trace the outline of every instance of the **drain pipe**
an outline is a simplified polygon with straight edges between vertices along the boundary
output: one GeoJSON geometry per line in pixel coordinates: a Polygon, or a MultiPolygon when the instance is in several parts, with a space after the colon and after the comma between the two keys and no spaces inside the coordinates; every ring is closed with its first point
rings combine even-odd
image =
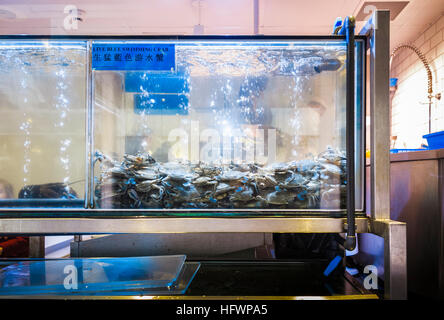
{"type": "Polygon", "coordinates": [[[346,148],[347,170],[346,174],[347,184],[347,235],[344,244],[344,248],[350,251],[354,250],[356,246],[355,208],[355,124],[355,94],[354,90],[355,82],[355,41],[354,37],[355,25],[355,19],[352,15],[351,17],[346,17],[342,26],[338,33],[340,35],[345,35],[347,44],[346,69],[346,148]]]}

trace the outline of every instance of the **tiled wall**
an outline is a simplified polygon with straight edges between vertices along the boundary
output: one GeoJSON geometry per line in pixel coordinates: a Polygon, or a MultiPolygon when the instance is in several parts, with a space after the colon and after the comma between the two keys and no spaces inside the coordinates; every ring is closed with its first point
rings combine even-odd
{"type": "MultiPolygon", "coordinates": [[[[398,136],[394,148],[419,148],[421,144],[427,142],[421,137],[428,132],[428,110],[427,75],[426,70],[417,55],[412,51],[408,49],[401,49],[393,59],[391,67],[391,77],[398,77],[398,87],[393,96],[392,103],[392,136],[398,136]]],[[[432,24],[422,33],[412,38],[412,44],[419,48],[426,57],[430,65],[433,78],[433,90],[435,94],[441,92],[444,96],[444,14],[439,19],[432,24]]],[[[440,100],[433,99],[432,103],[431,132],[435,132],[444,130],[444,97],[440,100]]]]}

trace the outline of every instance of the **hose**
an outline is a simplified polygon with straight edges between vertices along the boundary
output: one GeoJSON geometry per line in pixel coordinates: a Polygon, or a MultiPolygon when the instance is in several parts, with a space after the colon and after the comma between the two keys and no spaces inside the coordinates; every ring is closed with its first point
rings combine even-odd
{"type": "Polygon", "coordinates": [[[428,62],[425,56],[416,46],[409,44],[403,44],[396,47],[395,48],[392,52],[390,57],[390,61],[395,56],[396,52],[403,48],[407,48],[415,52],[423,64],[427,72],[428,82],[428,92],[430,97],[433,92],[432,85],[432,73],[428,62]]]}

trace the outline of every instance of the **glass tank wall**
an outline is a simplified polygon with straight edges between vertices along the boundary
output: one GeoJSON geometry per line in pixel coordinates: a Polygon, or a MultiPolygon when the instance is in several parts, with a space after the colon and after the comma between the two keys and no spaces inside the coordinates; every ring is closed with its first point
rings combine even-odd
{"type": "MultiPolygon", "coordinates": [[[[118,209],[134,214],[170,209],[191,212],[226,212],[231,213],[267,211],[281,213],[299,212],[340,211],[346,208],[346,54],[346,41],[334,37],[298,40],[280,40],[276,38],[204,38],[200,40],[184,37],[179,40],[118,40],[112,37],[107,40],[22,40],[0,39],[0,215],[8,214],[8,208],[53,208],[54,216],[58,216],[57,208],[74,208],[86,215],[101,211],[104,215],[118,209]]],[[[362,129],[364,41],[356,40],[356,209],[363,210],[363,133],[362,129]]]]}
{"type": "MultiPolygon", "coordinates": [[[[345,108],[346,80],[346,43],[342,41],[253,41],[238,40],[222,41],[187,41],[136,42],[92,41],[93,93],[94,175],[93,187],[95,207],[107,209],[161,209],[304,210],[337,210],[346,208],[345,108]]],[[[357,155],[357,208],[361,208],[362,168],[360,159],[357,155]]],[[[357,142],[357,153],[361,152],[361,101],[357,101],[357,142]]],[[[357,76],[357,100],[361,99],[362,77],[357,76]]],[[[362,54],[358,51],[357,70],[362,73],[362,54]]]]}
{"type": "Polygon", "coordinates": [[[24,206],[29,207],[52,206],[84,206],[85,188],[85,135],[87,56],[86,41],[38,41],[34,40],[24,41],[0,40],[0,206],[24,206]]]}

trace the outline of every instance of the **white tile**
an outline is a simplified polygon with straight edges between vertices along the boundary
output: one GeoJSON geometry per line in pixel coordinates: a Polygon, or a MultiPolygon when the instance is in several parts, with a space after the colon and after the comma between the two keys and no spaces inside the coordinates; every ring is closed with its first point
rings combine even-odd
{"type": "Polygon", "coordinates": [[[416,71],[413,65],[412,65],[408,67],[407,70],[407,77],[409,78],[413,76],[416,72],[416,71]]]}
{"type": "Polygon", "coordinates": [[[430,40],[431,49],[437,46],[441,43],[443,42],[443,31],[441,30],[435,34],[430,40]]]}
{"type": "MultiPolygon", "coordinates": [[[[398,66],[400,63],[401,62],[400,57],[400,52],[398,52],[394,55],[396,56],[393,56],[392,60],[392,64],[390,65],[394,66],[398,66]]],[[[389,53],[392,54],[392,53],[393,52],[389,53]]]]}
{"type": "Polygon", "coordinates": [[[417,47],[418,47],[418,48],[422,46],[425,41],[425,36],[423,32],[414,42],[413,44],[417,47]]]}
{"type": "Polygon", "coordinates": [[[439,55],[444,54],[444,42],[442,42],[437,46],[436,50],[437,48],[437,55],[439,55]]]}
{"type": "Polygon", "coordinates": [[[417,72],[424,68],[424,66],[422,62],[423,61],[418,60],[414,65],[413,67],[415,71],[416,72],[417,72]]]}
{"type": "Polygon", "coordinates": [[[420,49],[422,53],[428,52],[430,50],[431,46],[431,42],[432,41],[428,40],[426,41],[425,41],[423,45],[418,49],[420,49]]]}
{"type": "Polygon", "coordinates": [[[418,56],[414,53],[410,55],[408,59],[409,66],[410,65],[411,65],[415,63],[418,59],[418,56]]]}
{"type": "Polygon", "coordinates": [[[436,30],[444,30],[444,15],[442,15],[442,16],[438,21],[436,24],[436,30]]]}
{"type": "Polygon", "coordinates": [[[400,72],[400,76],[404,73],[407,68],[408,64],[408,61],[404,60],[399,66],[400,72]]]}
{"type": "Polygon", "coordinates": [[[432,49],[428,51],[425,55],[428,62],[433,61],[437,56],[436,52],[437,52],[436,48],[432,48],[432,49]]]}
{"type": "Polygon", "coordinates": [[[436,24],[433,24],[430,28],[426,30],[424,34],[425,34],[425,39],[426,41],[431,38],[432,38],[436,31],[436,24]]]}
{"type": "Polygon", "coordinates": [[[444,53],[440,54],[437,51],[437,56],[434,60],[435,65],[437,69],[440,69],[444,64],[443,56],[444,58],[444,53]]]}
{"type": "Polygon", "coordinates": [[[402,62],[408,59],[411,54],[411,51],[409,49],[403,48],[401,50],[400,48],[399,54],[399,58],[401,62],[402,62]]]}

